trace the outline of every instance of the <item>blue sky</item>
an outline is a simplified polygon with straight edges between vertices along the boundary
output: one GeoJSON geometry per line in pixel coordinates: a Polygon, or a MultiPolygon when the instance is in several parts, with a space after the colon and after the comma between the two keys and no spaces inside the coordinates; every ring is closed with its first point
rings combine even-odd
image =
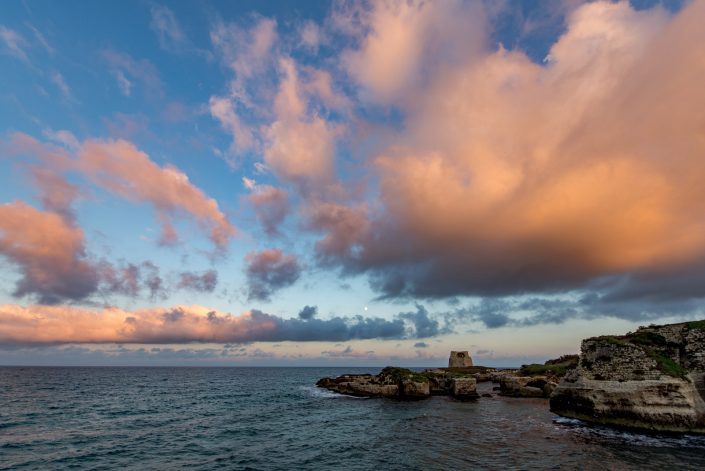
{"type": "Polygon", "coordinates": [[[516,365],[577,351],[582,337],[630,330],[640,324],[702,317],[705,252],[697,177],[705,171],[702,160],[701,90],[703,39],[695,20],[704,12],[702,2],[591,2],[548,0],[544,2],[98,2],[3,2],[0,28],[0,364],[280,364],[441,365],[450,349],[469,349],[479,364],[516,365]]]}

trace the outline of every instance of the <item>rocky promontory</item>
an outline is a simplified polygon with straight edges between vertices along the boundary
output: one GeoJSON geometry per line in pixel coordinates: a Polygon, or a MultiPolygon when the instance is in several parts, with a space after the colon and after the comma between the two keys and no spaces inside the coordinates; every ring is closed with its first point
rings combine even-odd
{"type": "Polygon", "coordinates": [[[416,372],[405,368],[391,367],[386,367],[378,375],[364,374],[354,374],[344,375],[334,378],[324,378],[318,381],[316,385],[334,392],[359,397],[383,397],[408,400],[415,400],[428,398],[432,396],[447,395],[461,400],[474,399],[479,396],[476,389],[478,375],[488,375],[493,369],[481,367],[453,368],[440,368],[416,372]]]}
{"type": "Polygon", "coordinates": [[[636,332],[621,336],[604,336],[583,340],[578,367],[567,373],[551,396],[550,409],[557,414],[596,423],[659,431],[705,433],[705,321],[692,322],[639,328],[636,332]]]}

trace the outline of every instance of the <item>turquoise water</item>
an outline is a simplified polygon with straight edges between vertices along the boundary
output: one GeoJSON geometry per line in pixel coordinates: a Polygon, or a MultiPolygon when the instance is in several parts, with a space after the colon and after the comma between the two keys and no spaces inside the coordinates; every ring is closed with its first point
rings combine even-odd
{"type": "Polygon", "coordinates": [[[170,469],[306,470],[335,469],[355,470],[498,469],[583,469],[587,470],[672,469],[705,469],[705,437],[644,435],[588,426],[578,421],[560,419],[548,411],[547,400],[492,397],[465,403],[442,397],[411,403],[380,399],[358,399],[334,395],[313,386],[317,378],[351,372],[378,372],[373,368],[28,368],[0,368],[0,469],[170,469]]]}

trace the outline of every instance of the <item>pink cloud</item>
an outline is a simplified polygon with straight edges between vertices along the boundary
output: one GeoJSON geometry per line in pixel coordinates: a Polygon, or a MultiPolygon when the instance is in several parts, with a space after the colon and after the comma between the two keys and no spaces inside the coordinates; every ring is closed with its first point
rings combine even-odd
{"type": "Polygon", "coordinates": [[[251,194],[247,196],[247,199],[254,209],[257,219],[268,235],[273,236],[279,233],[279,227],[287,216],[289,211],[289,207],[288,194],[285,190],[267,185],[255,185],[251,194]]]}
{"type": "Polygon", "coordinates": [[[94,267],[85,260],[85,243],[82,231],[73,226],[58,214],[50,212],[43,212],[21,202],[14,202],[0,205],[0,253],[19,266],[22,277],[18,282],[14,294],[18,296],[37,294],[41,303],[54,303],[66,298],[73,299],[81,299],[95,291],[99,280],[99,275],[94,267]]]}
{"type": "MultiPolygon", "coordinates": [[[[236,230],[219,208],[218,203],[189,181],[188,176],[172,165],[160,166],[151,160],[149,156],[126,140],[85,140],[73,154],[60,148],[42,143],[27,135],[16,133],[11,138],[8,148],[13,154],[28,154],[43,161],[55,172],[78,171],[95,184],[127,200],[150,203],[154,208],[163,230],[161,242],[168,245],[177,242],[177,235],[171,223],[173,216],[188,215],[196,220],[219,250],[225,250],[231,238],[236,234],[236,230]]],[[[52,195],[43,197],[51,204],[56,204],[59,197],[70,199],[75,188],[58,177],[36,170],[39,186],[52,195]]],[[[60,203],[65,205],[70,201],[64,201],[60,203]]]]}
{"type": "Polygon", "coordinates": [[[235,315],[196,305],[142,309],[131,311],[115,308],[89,309],[70,306],[55,306],[37,305],[25,307],[16,305],[0,305],[0,344],[103,344],[108,343],[133,344],[186,343],[190,342],[223,343],[263,341],[344,341],[352,339],[401,338],[404,334],[404,323],[398,319],[390,321],[378,318],[345,318],[337,317],[327,320],[284,319],[256,310],[248,311],[235,315]]]}

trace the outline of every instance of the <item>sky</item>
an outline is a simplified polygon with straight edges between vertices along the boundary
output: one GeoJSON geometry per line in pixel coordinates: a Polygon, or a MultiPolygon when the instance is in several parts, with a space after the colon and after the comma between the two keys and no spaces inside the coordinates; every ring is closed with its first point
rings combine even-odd
{"type": "Polygon", "coordinates": [[[377,1],[373,2],[273,1],[7,1],[0,8],[0,365],[443,366],[450,350],[469,350],[477,365],[516,366],[578,352],[583,337],[630,332],[640,325],[705,318],[705,1],[377,1]]]}

